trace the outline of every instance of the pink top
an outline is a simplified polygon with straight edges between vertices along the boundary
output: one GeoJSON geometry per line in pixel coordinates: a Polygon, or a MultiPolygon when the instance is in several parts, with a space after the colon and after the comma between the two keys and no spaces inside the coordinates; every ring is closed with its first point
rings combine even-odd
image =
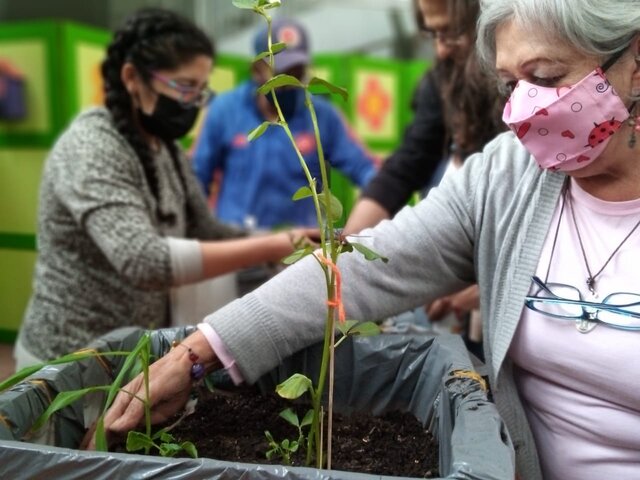
{"type": "Polygon", "coordinates": [[[197,325],[200,332],[202,332],[206,339],[229,374],[234,384],[238,385],[244,381],[242,375],[233,358],[226,348],[222,340],[212,327],[206,323],[201,323],[197,325]]]}
{"type": "MultiPolygon", "coordinates": [[[[592,480],[640,478],[640,331],[625,331],[600,325],[588,333],[579,333],[573,321],[544,316],[525,307],[509,353],[515,365],[516,380],[536,442],[545,480],[592,480]]],[[[640,293],[640,228],[630,237],[597,278],[595,298],[586,287],[587,270],[571,215],[570,204],[574,206],[576,219],[591,271],[594,275],[640,218],[640,200],[625,202],[606,202],[589,195],[572,180],[569,194],[574,201],[565,205],[552,264],[548,276],[548,282],[569,284],[581,290],[583,299],[598,302],[612,292],[640,293]]],[[[542,252],[536,274],[545,281],[562,201],[557,206],[542,252]]]]}

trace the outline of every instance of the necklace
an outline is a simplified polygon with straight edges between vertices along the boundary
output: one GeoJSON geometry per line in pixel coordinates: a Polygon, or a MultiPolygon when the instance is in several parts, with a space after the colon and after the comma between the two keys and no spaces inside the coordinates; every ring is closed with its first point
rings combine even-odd
{"type": "MultiPolygon", "coordinates": [[[[570,210],[576,233],[577,234],[581,250],[584,261],[588,274],[586,281],[586,284],[590,292],[594,295],[596,295],[595,287],[597,278],[603,271],[623,245],[640,226],[640,219],[631,230],[618,245],[613,251],[599,270],[594,275],[592,272],[588,262],[586,253],[576,219],[572,201],[569,195],[570,210]]],[[[566,198],[568,188],[564,191],[564,195],[566,198]]],[[[564,198],[563,200],[563,209],[564,207],[564,198]]]]}

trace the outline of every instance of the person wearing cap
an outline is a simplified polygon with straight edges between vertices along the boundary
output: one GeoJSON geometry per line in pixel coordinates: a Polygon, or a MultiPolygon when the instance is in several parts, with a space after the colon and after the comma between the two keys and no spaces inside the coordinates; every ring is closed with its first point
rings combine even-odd
{"type": "MultiPolygon", "coordinates": [[[[293,202],[292,196],[301,187],[308,183],[296,153],[284,130],[280,128],[270,128],[260,137],[252,142],[247,141],[247,134],[264,121],[277,120],[277,113],[271,96],[257,94],[256,89],[275,74],[288,74],[305,81],[310,62],[308,34],[297,21],[277,17],[272,24],[272,42],[286,42],[287,48],[275,55],[273,73],[267,61],[257,60],[251,67],[252,78],[235,88],[216,97],[211,103],[194,150],[193,167],[207,196],[217,171],[221,173],[215,209],[217,218],[230,224],[265,229],[286,225],[309,226],[316,224],[316,214],[311,199],[293,202]]],[[[363,186],[374,176],[376,168],[374,159],[356,139],[340,114],[327,100],[314,95],[313,102],[317,117],[325,157],[329,164],[343,173],[356,185],[363,186]]],[[[320,180],[320,167],[311,117],[304,103],[304,92],[300,89],[284,89],[276,91],[279,104],[297,145],[305,160],[313,177],[320,180]]],[[[256,54],[267,50],[267,28],[257,32],[254,43],[256,54]]]]}

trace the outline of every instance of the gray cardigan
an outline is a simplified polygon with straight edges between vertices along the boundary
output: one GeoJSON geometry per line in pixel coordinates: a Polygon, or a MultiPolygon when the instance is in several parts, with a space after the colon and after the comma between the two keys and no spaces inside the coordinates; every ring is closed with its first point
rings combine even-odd
{"type": "Polygon", "coordinates": [[[145,328],[166,326],[168,321],[168,291],[174,280],[167,237],[213,239],[237,236],[239,231],[215,222],[186,159],[181,154],[177,165],[182,171],[180,176],[167,149],[163,148],[154,155],[162,212],[174,214],[176,222],[169,223],[158,218],[155,199],[149,188],[140,161],[131,146],[114,127],[110,113],[105,108],[96,108],[79,115],[57,141],[45,163],[41,182],[38,218],[38,252],[32,296],[28,305],[20,335],[21,343],[36,357],[47,359],[84,347],[95,338],[117,327],[136,325],[145,328]]]}
{"type": "MultiPolygon", "coordinates": [[[[343,295],[348,318],[365,320],[380,319],[422,305],[474,282],[477,277],[480,286],[486,358],[496,404],[507,425],[516,449],[517,469],[522,478],[529,480],[542,479],[533,439],[514,382],[511,363],[507,354],[523,308],[524,302],[565,176],[540,169],[512,133],[508,132],[499,136],[480,153],[469,158],[459,172],[448,177],[417,206],[401,210],[393,220],[383,222],[361,235],[371,237],[358,239],[389,258],[388,263],[366,261],[357,253],[342,255],[339,261],[343,277],[343,295]]],[[[232,303],[206,318],[223,340],[247,381],[251,382],[292,353],[321,339],[326,311],[326,290],[322,273],[314,259],[306,258],[294,265],[254,292],[232,303]]]]}

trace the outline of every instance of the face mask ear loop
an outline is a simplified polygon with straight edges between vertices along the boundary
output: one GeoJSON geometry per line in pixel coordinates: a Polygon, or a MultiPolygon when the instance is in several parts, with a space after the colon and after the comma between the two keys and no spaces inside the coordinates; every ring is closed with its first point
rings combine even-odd
{"type": "Polygon", "coordinates": [[[640,122],[638,116],[635,112],[636,106],[638,102],[634,101],[629,108],[630,116],[627,121],[627,125],[631,128],[631,133],[628,142],[628,146],[631,150],[636,146],[636,133],[640,133],[640,122]]]}
{"type": "Polygon", "coordinates": [[[601,66],[602,71],[605,72],[618,61],[621,57],[626,51],[626,48],[625,48],[614,53],[609,59],[604,62],[601,66]]]}

